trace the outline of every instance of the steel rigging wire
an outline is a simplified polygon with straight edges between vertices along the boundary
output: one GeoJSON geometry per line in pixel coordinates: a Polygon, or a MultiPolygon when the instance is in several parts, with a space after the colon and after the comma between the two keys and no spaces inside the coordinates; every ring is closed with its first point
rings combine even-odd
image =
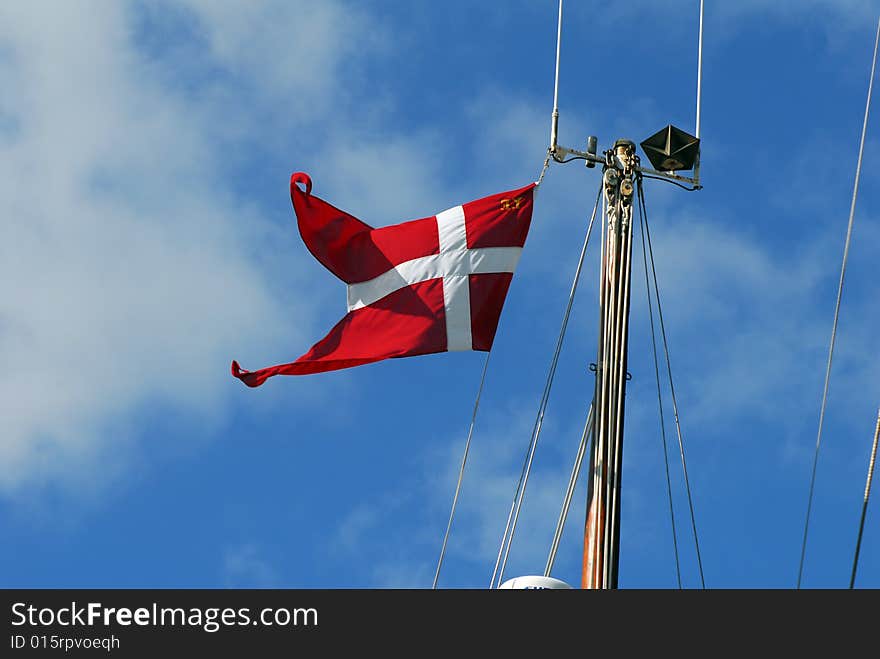
{"type": "Polygon", "coordinates": [[[436,590],[438,583],[456,510],[458,500],[462,485],[464,473],[467,462],[477,414],[491,354],[491,349],[487,353],[484,363],[466,441],[461,463],[457,484],[455,490],[450,514],[439,557],[432,586],[436,590]]]}
{"type": "Polygon", "coordinates": [[[801,587],[805,555],[816,476],[816,472],[822,435],[823,425],[827,402],[834,349],[846,269],[850,247],[861,169],[862,159],[872,94],[873,81],[875,72],[878,48],[880,41],[880,20],[878,20],[877,35],[876,35],[864,117],[856,168],[855,179],[847,230],[832,329],[820,410],[818,430],[811,476],[797,581],[797,589],[801,587]]]}
{"type": "Polygon", "coordinates": [[[638,182],[640,211],[645,228],[652,275],[657,304],[658,314],[663,342],[667,371],[676,429],[690,514],[702,589],[706,589],[702,563],[695,517],[694,507],[688,475],[682,437],[678,407],[674,387],[667,339],[661,303],[659,287],[656,271],[649,225],[644,196],[641,177],[639,177],[638,182]]]}
{"type": "MultiPolygon", "coordinates": [[[[642,219],[642,214],[640,211],[639,218],[647,299],[649,316],[658,400],[658,405],[667,489],[673,544],[678,589],[682,589],[680,564],[670,475],[668,454],[663,407],[655,326],[653,316],[653,306],[651,288],[649,283],[647,253],[645,233],[645,223],[642,219]]],[[[639,195],[643,194],[642,186],[638,185],[639,195]]]]}

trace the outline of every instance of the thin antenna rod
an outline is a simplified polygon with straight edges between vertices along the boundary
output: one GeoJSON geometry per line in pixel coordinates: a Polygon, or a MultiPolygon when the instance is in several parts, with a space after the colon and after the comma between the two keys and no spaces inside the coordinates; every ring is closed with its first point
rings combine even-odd
{"type": "Polygon", "coordinates": [[[696,113],[696,120],[695,135],[698,139],[700,136],[701,89],[702,67],[703,28],[703,15],[704,1],[700,0],[699,17],[698,55],[697,88],[696,113]]]}
{"type": "Polygon", "coordinates": [[[557,145],[558,123],[558,99],[559,79],[560,61],[562,20],[563,0],[559,0],[558,16],[557,37],[556,57],[553,110],[551,124],[550,151],[551,153],[555,152],[557,145]]]}
{"type": "Polygon", "coordinates": [[[847,231],[832,331],[821,405],[818,430],[809,491],[802,547],[798,572],[797,588],[800,589],[803,573],[803,569],[810,517],[823,424],[826,406],[834,348],[846,268],[851,239],[860,175],[865,138],[871,101],[873,81],[875,73],[878,45],[880,41],[880,20],[878,20],[867,99],[856,169],[855,180],[847,231]]]}

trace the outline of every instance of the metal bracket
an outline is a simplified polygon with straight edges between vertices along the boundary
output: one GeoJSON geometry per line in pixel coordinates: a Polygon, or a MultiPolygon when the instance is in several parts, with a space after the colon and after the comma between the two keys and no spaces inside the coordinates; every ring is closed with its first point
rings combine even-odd
{"type": "MultiPolygon", "coordinates": [[[[598,374],[599,367],[598,367],[596,363],[590,363],[589,365],[589,369],[590,371],[598,374]]],[[[631,372],[627,371],[626,376],[626,381],[630,381],[634,378],[633,377],[631,372]]]]}
{"type": "MultiPolygon", "coordinates": [[[[583,159],[589,163],[600,164],[609,167],[613,167],[623,170],[623,166],[611,151],[606,151],[603,157],[587,152],[558,145],[550,151],[552,158],[557,162],[563,163],[567,157],[571,156],[575,159],[583,159]]],[[[699,180],[699,169],[696,169],[694,177],[688,177],[636,165],[631,170],[656,178],[672,180],[690,184],[696,190],[702,189],[699,180]]]]}

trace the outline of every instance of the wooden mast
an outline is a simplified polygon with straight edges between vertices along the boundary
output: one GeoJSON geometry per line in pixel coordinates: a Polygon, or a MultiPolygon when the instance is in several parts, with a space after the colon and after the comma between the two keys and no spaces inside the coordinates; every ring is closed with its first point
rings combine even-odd
{"type": "Polygon", "coordinates": [[[631,269],[635,152],[635,144],[627,140],[618,140],[611,151],[607,152],[604,173],[604,212],[599,301],[600,314],[598,355],[596,364],[595,415],[589,473],[587,509],[584,538],[582,589],[608,589],[617,587],[618,576],[620,525],[620,496],[627,362],[631,269]]]}

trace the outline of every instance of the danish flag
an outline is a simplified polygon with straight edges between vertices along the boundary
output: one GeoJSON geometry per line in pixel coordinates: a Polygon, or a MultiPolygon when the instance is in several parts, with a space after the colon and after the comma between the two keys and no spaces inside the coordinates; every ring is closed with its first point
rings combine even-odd
{"type": "Polygon", "coordinates": [[[289,187],[301,237],[314,257],[347,285],[347,315],[320,341],[296,361],[251,372],[232,362],[232,374],[253,388],[275,374],[303,375],[357,366],[391,358],[464,350],[487,351],[491,348],[506,294],[524,245],[530,225],[535,184],[472,201],[428,217],[376,229],[311,194],[312,183],[307,173],[293,173],[289,187]]]}

